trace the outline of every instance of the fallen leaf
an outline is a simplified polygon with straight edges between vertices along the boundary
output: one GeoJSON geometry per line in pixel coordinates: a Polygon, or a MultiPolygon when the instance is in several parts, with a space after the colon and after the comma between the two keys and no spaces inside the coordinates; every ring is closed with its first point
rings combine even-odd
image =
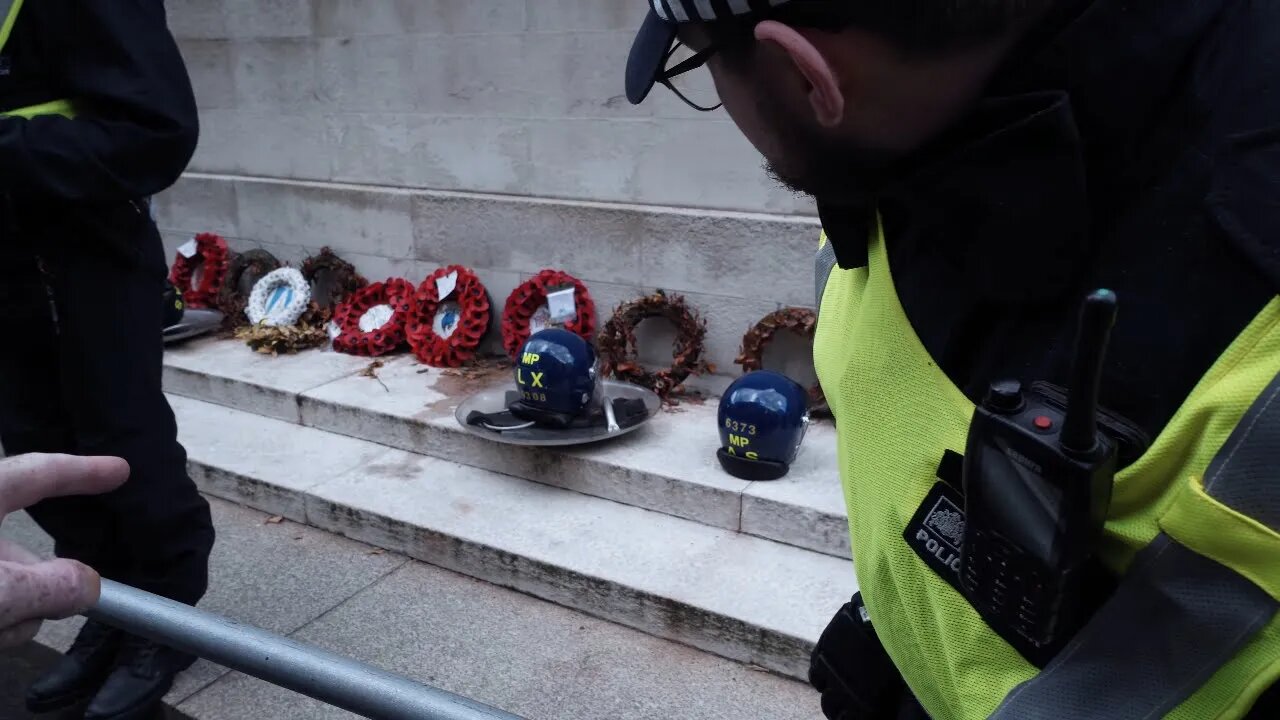
{"type": "Polygon", "coordinates": [[[358,375],[377,379],[377,370],[384,367],[385,363],[381,360],[375,360],[362,370],[358,375]]]}
{"type": "Polygon", "coordinates": [[[377,380],[388,393],[389,389],[377,374],[377,370],[381,368],[386,364],[381,360],[375,360],[368,365],[359,375],[377,380]]]}
{"type": "Polygon", "coordinates": [[[282,523],[284,519],[283,516],[276,515],[269,518],[265,521],[265,524],[278,524],[282,523]]]}
{"type": "Polygon", "coordinates": [[[368,551],[365,555],[383,555],[386,551],[383,549],[373,549],[375,550],[368,551]]]}

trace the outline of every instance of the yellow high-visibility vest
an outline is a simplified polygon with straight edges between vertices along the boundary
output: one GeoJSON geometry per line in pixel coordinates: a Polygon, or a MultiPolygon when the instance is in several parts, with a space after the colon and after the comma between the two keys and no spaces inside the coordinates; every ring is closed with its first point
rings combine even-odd
{"type": "Polygon", "coordinates": [[[882,226],[873,229],[865,268],[840,269],[824,233],[817,262],[819,318],[814,349],[816,372],[837,422],[839,463],[848,510],[854,564],[865,604],[877,634],[916,697],[934,720],[977,720],[981,718],[1169,718],[1187,720],[1240,718],[1262,691],[1280,679],[1280,531],[1273,513],[1280,463],[1248,462],[1247,455],[1273,451],[1256,440],[1265,427],[1275,431],[1280,402],[1280,298],[1269,303],[1221,356],[1143,456],[1117,474],[1100,559],[1128,580],[1161,576],[1132,572],[1146,558],[1181,554],[1182,567],[1202,573],[1201,580],[1155,591],[1131,606],[1140,610],[1111,623],[1115,654],[1099,658],[1096,642],[1059,653],[1064,666],[1039,671],[987,624],[965,597],[919,558],[903,532],[937,481],[936,472],[945,451],[963,452],[974,406],[928,355],[898,300],[882,226]],[[1167,695],[1160,710],[1131,714],[1124,701],[1160,683],[1156,669],[1162,656],[1172,669],[1187,669],[1188,679],[1167,695]],[[1226,618],[1219,632],[1189,631],[1160,612],[1179,591],[1198,595],[1205,603],[1185,602],[1186,616],[1226,618]],[[1236,644],[1210,657],[1197,656],[1198,639],[1229,635],[1236,644]],[[1249,474],[1233,501],[1219,470],[1242,467],[1249,474]],[[1110,696],[1100,709],[1086,696],[1091,679],[1110,696]],[[1061,685],[1028,707],[1017,705],[1055,681],[1061,685]],[[1233,439],[1253,432],[1254,447],[1248,452],[1233,439]],[[1264,493],[1265,502],[1244,502],[1247,492],[1264,493]],[[1271,424],[1258,420],[1269,409],[1271,424]]]}

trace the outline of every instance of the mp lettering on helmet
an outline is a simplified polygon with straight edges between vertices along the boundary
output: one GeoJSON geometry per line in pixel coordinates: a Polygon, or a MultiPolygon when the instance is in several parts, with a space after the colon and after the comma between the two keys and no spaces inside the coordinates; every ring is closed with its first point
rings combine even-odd
{"type": "MultiPolygon", "coordinates": [[[[739,452],[750,445],[752,441],[748,437],[730,432],[727,438],[726,452],[730,455],[740,457],[744,457],[748,460],[753,461],[758,461],[759,457],[758,453],[753,451],[739,452]]],[[[726,420],[725,427],[741,428],[744,433],[748,425],[745,423],[737,423],[736,421],[726,420]]]]}

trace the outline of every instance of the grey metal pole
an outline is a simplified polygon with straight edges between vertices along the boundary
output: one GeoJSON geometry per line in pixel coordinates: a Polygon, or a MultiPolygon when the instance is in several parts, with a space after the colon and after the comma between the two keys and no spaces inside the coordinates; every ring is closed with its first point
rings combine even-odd
{"type": "Polygon", "coordinates": [[[96,620],[286,688],[374,720],[522,720],[517,716],[260,629],[255,628],[108,580],[103,580],[100,601],[87,615],[96,620]]]}

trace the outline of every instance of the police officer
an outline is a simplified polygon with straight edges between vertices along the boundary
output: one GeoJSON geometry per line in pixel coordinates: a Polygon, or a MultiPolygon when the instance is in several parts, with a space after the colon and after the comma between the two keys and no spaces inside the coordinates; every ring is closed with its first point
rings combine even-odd
{"type": "Polygon", "coordinates": [[[861,594],[838,612],[815,649],[811,674],[829,718],[1274,718],[1280,651],[1280,485],[1274,451],[1280,441],[1280,266],[1280,63],[1280,4],[1269,2],[1077,0],[654,0],[627,62],[626,93],[635,104],[661,83],[701,110],[715,107],[689,97],[686,74],[708,66],[724,108],[784,184],[815,197],[822,221],[815,365],[841,434],[839,455],[861,594]],[[964,534],[963,507],[928,506],[942,457],[965,450],[966,430],[990,383],[1001,378],[1069,385],[1076,313],[1090,289],[1114,289],[1121,307],[1102,374],[1101,401],[1112,413],[1116,436],[1127,438],[1096,557],[1116,579],[1089,622],[1048,663],[1027,657],[987,624],[952,577],[912,542],[922,531],[938,551],[964,534]]]}
{"type": "MultiPolygon", "coordinates": [[[[52,452],[123,457],[132,471],[122,488],[102,496],[53,499],[30,508],[31,516],[55,538],[58,555],[83,562],[106,576],[192,605],[206,590],[208,557],[214,538],[209,509],[185,471],[186,453],[177,441],[175,418],[161,391],[163,286],[167,267],[160,238],[150,216],[147,198],[172,184],[190,159],[197,140],[196,106],[183,61],[168,29],[162,0],[0,0],[0,311],[5,339],[0,356],[0,440],[6,454],[52,452]]],[[[150,709],[192,659],[89,621],[63,660],[31,688],[27,701],[33,712],[50,711],[89,698],[87,718],[131,718],[150,709]]]]}

